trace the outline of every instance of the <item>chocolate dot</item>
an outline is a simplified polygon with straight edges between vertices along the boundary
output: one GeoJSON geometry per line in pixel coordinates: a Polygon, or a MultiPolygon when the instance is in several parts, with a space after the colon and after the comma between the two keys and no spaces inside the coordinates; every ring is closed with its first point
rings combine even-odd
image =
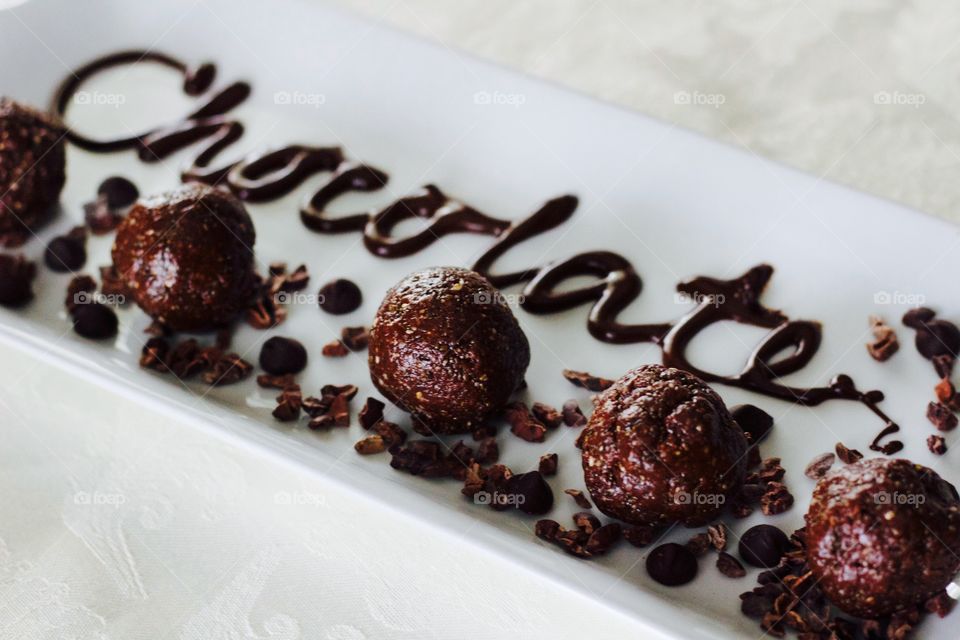
{"type": "Polygon", "coordinates": [[[770,415],[761,409],[753,405],[747,404],[738,405],[730,409],[731,415],[744,432],[750,434],[751,440],[751,445],[759,444],[770,432],[773,426],[774,420],[770,415]]]}
{"type": "Polygon", "coordinates": [[[779,529],[771,525],[761,524],[748,529],[741,538],[738,547],[739,553],[745,562],[756,567],[769,568],[777,566],[784,554],[788,549],[790,545],[788,537],[779,529]]]}
{"type": "Polygon", "coordinates": [[[916,348],[922,356],[928,359],[946,355],[956,357],[960,351],[960,331],[953,323],[942,320],[933,320],[918,328],[915,340],[916,348]]]}
{"type": "Polygon", "coordinates": [[[342,279],[336,279],[323,286],[319,291],[320,299],[319,306],[326,312],[337,315],[349,313],[359,308],[362,302],[362,293],[358,286],[350,280],[342,279]]]}
{"type": "Polygon", "coordinates": [[[119,176],[116,176],[105,179],[98,188],[98,194],[106,198],[107,206],[112,209],[120,209],[128,207],[134,204],[139,197],[139,193],[137,187],[132,182],[125,178],[119,176]]]}
{"type": "Polygon", "coordinates": [[[97,303],[76,306],[72,313],[74,330],[80,335],[86,338],[99,340],[113,337],[117,334],[118,320],[114,311],[105,305],[97,303]]]}
{"type": "Polygon", "coordinates": [[[272,337],[263,344],[259,357],[260,366],[269,373],[276,375],[299,373],[307,366],[307,352],[301,343],[293,339],[282,337],[272,337]]]}
{"type": "Polygon", "coordinates": [[[698,571],[697,559],[694,553],[685,546],[675,543],[666,543],[654,548],[646,558],[646,569],[651,578],[666,586],[678,586],[688,583],[694,579],[698,571]]]}
{"type": "Polygon", "coordinates": [[[507,480],[505,488],[506,493],[517,498],[517,508],[528,514],[545,514],[553,507],[554,499],[552,490],[539,471],[532,471],[527,473],[512,476],[507,480]]]}
{"type": "Polygon", "coordinates": [[[52,239],[46,249],[44,256],[45,263],[51,270],[61,273],[75,271],[83,267],[87,257],[84,243],[81,239],[69,236],[59,236],[52,239]]]}

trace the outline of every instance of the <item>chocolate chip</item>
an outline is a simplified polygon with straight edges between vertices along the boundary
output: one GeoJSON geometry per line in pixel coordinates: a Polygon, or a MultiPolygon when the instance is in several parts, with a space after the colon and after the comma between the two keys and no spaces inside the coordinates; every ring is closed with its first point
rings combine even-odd
{"type": "Polygon", "coordinates": [[[524,403],[520,402],[512,402],[505,409],[506,419],[511,426],[511,432],[518,437],[528,442],[543,442],[545,437],[546,427],[537,420],[524,403]]]}
{"type": "Polygon", "coordinates": [[[570,427],[581,427],[587,425],[587,419],[583,414],[576,400],[569,400],[563,404],[562,415],[564,424],[570,427]]]}
{"type": "Polygon", "coordinates": [[[328,313],[338,315],[350,313],[360,307],[362,303],[362,293],[358,286],[350,280],[342,279],[336,279],[323,286],[319,291],[320,301],[319,306],[328,313]]]}
{"type": "Polygon", "coordinates": [[[903,316],[902,321],[905,326],[916,329],[921,327],[927,322],[931,320],[935,317],[935,312],[929,308],[919,307],[907,311],[903,316]]]}
{"type": "Polygon", "coordinates": [[[593,507],[590,502],[586,497],[581,490],[575,489],[565,489],[564,491],[567,495],[571,496],[578,506],[585,509],[589,509],[593,507]]]}
{"type": "Polygon", "coordinates": [[[76,271],[82,268],[86,261],[87,257],[85,246],[85,240],[78,234],[71,234],[55,237],[48,243],[44,255],[44,261],[48,268],[59,273],[76,271]]]}
{"type": "Polygon", "coordinates": [[[531,411],[535,418],[548,429],[554,429],[560,426],[563,422],[563,416],[554,408],[541,402],[536,402],[531,406],[531,411]]]}
{"type": "Polygon", "coordinates": [[[80,335],[86,338],[95,340],[112,338],[117,334],[118,326],[118,319],[115,312],[107,306],[97,303],[91,303],[77,306],[72,312],[73,328],[80,335]]]}
{"type": "Polygon", "coordinates": [[[602,392],[611,386],[615,381],[591,375],[588,373],[565,369],[562,374],[567,380],[576,386],[595,392],[602,392]]]}
{"type": "Polygon", "coordinates": [[[838,442],[835,448],[837,457],[845,464],[852,464],[857,462],[863,458],[863,454],[855,449],[849,449],[842,443],[838,442]]]}
{"type": "Polygon", "coordinates": [[[123,177],[118,176],[114,176],[106,179],[101,183],[98,189],[98,195],[103,196],[106,200],[106,205],[112,209],[122,209],[133,205],[139,197],[139,192],[136,186],[129,180],[123,177]]]}
{"type": "Polygon", "coordinates": [[[741,538],[738,547],[740,557],[749,564],[756,567],[769,568],[777,566],[784,554],[790,547],[790,543],[786,534],[776,527],[771,525],[761,524],[748,529],[741,538]]]}
{"type": "Polygon", "coordinates": [[[552,490],[539,471],[531,471],[527,473],[511,476],[506,483],[506,493],[516,496],[522,496],[522,500],[517,500],[517,508],[525,513],[534,515],[547,513],[553,507],[554,499],[552,490]]]}
{"type": "Polygon", "coordinates": [[[947,450],[947,446],[943,437],[936,435],[932,435],[927,438],[927,445],[932,454],[939,455],[943,455],[947,450]]]}
{"type": "Polygon", "coordinates": [[[734,578],[741,578],[746,575],[746,571],[742,564],[733,556],[725,552],[721,551],[718,555],[716,565],[721,574],[727,577],[734,578]]]}
{"type": "Polygon", "coordinates": [[[267,372],[276,375],[280,375],[301,372],[307,365],[307,352],[300,342],[290,338],[275,336],[264,342],[259,357],[259,365],[267,372]]]}
{"type": "Polygon", "coordinates": [[[958,423],[958,418],[948,407],[939,402],[929,402],[927,410],[927,419],[940,431],[950,431],[957,427],[958,423]]]}
{"type": "Polygon", "coordinates": [[[819,455],[812,460],[807,466],[804,473],[808,478],[815,480],[823,477],[835,462],[836,458],[834,453],[828,452],[819,455]]]}
{"type": "Polygon", "coordinates": [[[689,583],[696,577],[698,569],[697,557],[686,547],[675,543],[666,543],[653,549],[647,557],[646,562],[646,569],[651,578],[657,582],[666,586],[677,586],[689,583]]]}
{"type": "Polygon", "coordinates": [[[917,330],[916,341],[916,347],[922,356],[929,359],[944,355],[957,357],[960,346],[960,331],[955,324],[942,320],[934,320],[924,325],[923,329],[917,330]]]}
{"type": "Polygon", "coordinates": [[[362,427],[367,430],[371,429],[376,423],[383,419],[383,411],[385,407],[384,403],[372,397],[368,397],[365,402],[358,415],[358,419],[362,427]]]}
{"type": "Polygon", "coordinates": [[[31,262],[18,255],[0,254],[0,305],[13,308],[23,306],[33,298],[32,282],[36,274],[36,266],[31,262]]]}
{"type": "Polygon", "coordinates": [[[349,353],[348,348],[339,340],[335,340],[323,346],[321,352],[324,357],[346,357],[349,353]]]}
{"type": "Polygon", "coordinates": [[[542,455],[539,462],[539,471],[545,476],[552,476],[556,475],[558,466],[558,453],[550,453],[542,455]]]}
{"type": "Polygon", "coordinates": [[[731,415],[744,432],[749,434],[751,445],[757,445],[769,435],[774,423],[772,416],[756,406],[748,404],[738,405],[730,409],[731,415]]]}

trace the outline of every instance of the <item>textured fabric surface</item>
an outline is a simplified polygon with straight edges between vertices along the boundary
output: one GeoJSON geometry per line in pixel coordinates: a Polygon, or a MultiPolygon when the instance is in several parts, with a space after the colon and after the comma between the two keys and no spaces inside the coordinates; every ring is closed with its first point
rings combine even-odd
{"type": "Polygon", "coordinates": [[[442,43],[453,51],[464,50],[747,149],[814,174],[960,222],[960,188],[952,178],[960,165],[960,122],[956,119],[960,84],[960,7],[944,0],[679,0],[457,0],[332,0],[339,4],[442,43]]]}

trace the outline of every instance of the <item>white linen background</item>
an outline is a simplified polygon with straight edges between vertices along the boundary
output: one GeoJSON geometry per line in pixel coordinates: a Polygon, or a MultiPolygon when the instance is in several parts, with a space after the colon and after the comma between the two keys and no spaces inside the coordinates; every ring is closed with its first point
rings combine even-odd
{"type": "MultiPolygon", "coordinates": [[[[398,518],[384,529],[377,513],[310,478],[251,451],[228,447],[216,438],[128,404],[109,408],[115,419],[96,423],[79,418],[103,397],[94,387],[68,385],[67,375],[43,364],[17,368],[18,351],[0,346],[3,432],[0,468],[0,638],[171,638],[216,640],[230,638],[542,638],[621,637],[638,633],[629,621],[491,558],[462,553],[455,540],[398,518]]],[[[959,221],[960,126],[955,119],[960,73],[960,7],[949,2],[887,0],[821,1],[458,0],[335,0],[340,4],[441,42],[696,130],[814,173],[959,221]]]]}

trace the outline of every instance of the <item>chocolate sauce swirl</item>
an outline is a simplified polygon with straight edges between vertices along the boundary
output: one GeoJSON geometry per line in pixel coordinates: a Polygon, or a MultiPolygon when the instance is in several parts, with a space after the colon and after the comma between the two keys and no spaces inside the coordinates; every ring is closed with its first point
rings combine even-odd
{"type": "Polygon", "coordinates": [[[524,284],[522,308],[533,314],[552,314],[590,304],[587,323],[590,334],[600,341],[621,344],[650,342],[661,346],[664,364],[690,371],[705,381],[729,385],[805,406],[815,406],[830,400],[853,400],[866,406],[886,424],[870,448],[891,455],[904,446],[895,440],[880,445],[880,441],[900,429],[878,406],[884,397],[881,391],[860,391],[848,375],[837,375],[828,386],[803,388],[781,384],[778,379],[806,368],[820,347],[822,330],[818,322],[789,319],[779,311],[764,307],[760,298],[774,271],[769,265],[758,265],[732,281],[701,277],[677,285],[677,290],[698,302],[692,310],[673,322],[623,325],[617,316],[640,296],[643,282],[627,258],[608,251],[588,251],[557,262],[509,273],[494,273],[493,264],[514,246],[566,223],[578,207],[578,198],[568,195],[551,200],[527,218],[516,221],[492,217],[446,195],[435,185],[425,185],[421,191],[392,202],[381,210],[334,217],[325,211],[335,199],[352,192],[372,192],[382,189],[390,179],[384,171],[347,159],[339,148],[295,145],[251,155],[238,162],[211,169],[217,155],[243,137],[243,124],[227,115],[250,96],[251,86],[240,81],[212,90],[217,68],[209,62],[193,68],[160,52],[128,51],[106,56],[81,67],[59,86],[53,102],[55,112],[63,118],[71,100],[86,80],[111,67],[147,62],[162,64],[182,74],[185,94],[200,97],[200,107],[171,125],[162,125],[132,137],[97,141],[71,128],[67,139],[92,153],[135,149],[143,162],[155,162],[189,146],[203,143],[181,176],[184,181],[198,181],[227,188],[244,201],[265,202],[290,193],[312,175],[330,173],[328,181],[307,199],[300,212],[302,223],[312,231],[325,234],[361,232],[368,251],[385,259],[407,256],[422,250],[447,234],[468,233],[490,236],[496,240],[472,267],[498,288],[524,284]],[[685,355],[692,340],[705,328],[725,320],[770,329],[737,375],[724,376],[700,369],[685,355]],[[413,217],[428,221],[426,228],[404,238],[392,235],[398,224],[413,217]],[[572,290],[560,291],[562,283],[585,275],[597,281],[572,290]]]}

